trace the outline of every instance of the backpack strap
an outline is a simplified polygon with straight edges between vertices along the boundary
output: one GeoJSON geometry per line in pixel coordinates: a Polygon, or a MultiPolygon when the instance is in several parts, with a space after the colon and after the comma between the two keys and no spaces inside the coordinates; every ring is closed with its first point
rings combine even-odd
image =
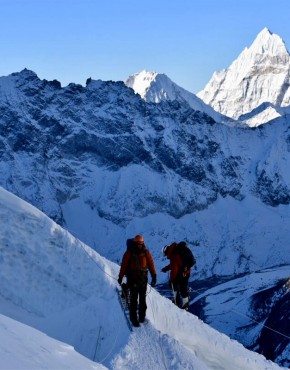
{"type": "MultiPolygon", "coordinates": [[[[139,257],[136,253],[132,253],[132,251],[130,251],[131,257],[133,260],[136,266],[138,271],[144,272],[148,272],[148,267],[144,268],[141,268],[140,264],[139,257]]],[[[145,248],[144,252],[146,260],[147,263],[147,251],[145,248]]]]}

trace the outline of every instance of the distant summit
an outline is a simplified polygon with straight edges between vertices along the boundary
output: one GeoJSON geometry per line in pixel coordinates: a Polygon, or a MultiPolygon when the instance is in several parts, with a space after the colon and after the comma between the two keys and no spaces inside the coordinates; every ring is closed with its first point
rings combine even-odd
{"type": "MultiPolygon", "coordinates": [[[[276,55],[288,54],[285,44],[281,37],[273,33],[267,28],[265,27],[257,36],[250,48],[253,54],[257,55],[262,54],[277,56],[276,55]]],[[[248,50],[247,47],[246,50],[248,50]]]]}
{"type": "Polygon", "coordinates": [[[167,76],[159,74],[156,72],[152,72],[144,70],[139,73],[130,76],[125,82],[126,85],[131,88],[137,93],[146,101],[152,101],[158,103],[163,99],[161,98],[166,98],[167,93],[162,90],[162,85],[160,91],[158,91],[154,94],[152,90],[150,89],[152,84],[159,85],[162,79],[166,81],[167,76]]]}
{"type": "Polygon", "coordinates": [[[167,75],[144,70],[139,73],[130,76],[125,82],[126,85],[134,90],[136,94],[139,94],[144,101],[148,102],[159,103],[164,100],[186,102],[193,109],[207,114],[215,120],[220,122],[226,120],[226,118],[221,116],[219,113],[215,112],[213,108],[206,104],[194,94],[184,89],[173,82],[167,75]]]}
{"type": "Polygon", "coordinates": [[[287,107],[290,103],[290,57],[284,42],[281,37],[271,32],[268,28],[264,28],[258,35],[250,47],[244,49],[237,59],[226,69],[219,72],[215,72],[205,88],[197,94],[204,102],[210,105],[217,111],[232,118],[237,119],[244,115],[249,115],[251,111],[266,103],[273,105],[271,110],[267,109],[264,113],[259,110],[259,118],[253,118],[248,121],[249,126],[256,126],[280,115],[278,107],[287,107]]]}

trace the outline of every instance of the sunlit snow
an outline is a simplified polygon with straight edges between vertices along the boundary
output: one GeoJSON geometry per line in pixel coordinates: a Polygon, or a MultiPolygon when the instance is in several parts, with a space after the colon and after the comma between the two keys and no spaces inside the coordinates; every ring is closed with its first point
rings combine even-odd
{"type": "Polygon", "coordinates": [[[279,369],[277,365],[268,361],[262,356],[247,350],[239,343],[216,331],[191,314],[177,308],[167,299],[161,296],[148,286],[148,323],[130,333],[118,301],[116,289],[117,285],[116,278],[120,266],[110,262],[72,236],[35,208],[0,187],[0,216],[1,220],[0,239],[0,298],[0,369],[36,370],[41,369],[157,369],[236,369],[279,369]]]}

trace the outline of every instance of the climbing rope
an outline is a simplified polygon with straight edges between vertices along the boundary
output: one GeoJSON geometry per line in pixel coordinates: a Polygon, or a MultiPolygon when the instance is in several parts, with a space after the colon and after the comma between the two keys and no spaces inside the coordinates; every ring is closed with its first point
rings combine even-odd
{"type": "MultiPolygon", "coordinates": [[[[288,339],[290,339],[290,337],[272,328],[267,325],[263,324],[260,322],[259,322],[250,316],[243,314],[237,311],[232,309],[233,310],[229,310],[229,311],[241,316],[246,317],[256,323],[262,325],[269,330],[274,332],[288,339]]],[[[189,287],[188,290],[189,293],[192,292],[196,293],[198,296],[203,294],[205,293],[195,289],[194,289],[191,287],[189,287]]],[[[250,260],[254,263],[261,269],[261,267],[254,261],[249,258],[248,259],[250,260]]],[[[288,281],[285,283],[285,290],[289,290],[288,289],[287,283],[289,284],[288,281]]]]}
{"type": "Polygon", "coordinates": [[[230,312],[232,312],[244,317],[246,317],[253,321],[254,322],[261,325],[269,330],[278,334],[290,340],[290,337],[270,327],[262,323],[257,321],[251,317],[247,315],[246,315],[234,310],[230,310],[230,312]]]}
{"type": "Polygon", "coordinates": [[[117,341],[118,335],[119,337],[120,329],[120,323],[119,321],[118,329],[119,329],[116,334],[115,337],[115,339],[112,345],[110,350],[103,359],[102,359],[97,362],[102,364],[111,354],[112,353],[117,341]]]}
{"type": "Polygon", "coordinates": [[[98,268],[99,269],[105,274],[114,280],[117,281],[116,277],[113,276],[108,273],[102,268],[99,265],[88,252],[82,244],[82,243],[80,244],[82,249],[98,268]]]}
{"type": "MultiPolygon", "coordinates": [[[[116,281],[118,281],[118,279],[107,272],[100,266],[99,265],[95,259],[91,256],[82,244],[81,243],[81,247],[83,250],[92,261],[97,267],[101,271],[112,279],[116,281]]],[[[101,361],[97,361],[100,363],[103,363],[110,355],[112,352],[115,345],[117,341],[117,338],[119,334],[120,330],[120,321],[119,323],[119,329],[116,333],[115,339],[110,351],[108,353],[101,361]]],[[[147,296],[151,293],[152,287],[150,284],[147,284],[147,289],[148,287],[149,285],[149,291],[147,290],[146,292],[146,296],[147,296]]],[[[99,340],[100,330],[99,333],[96,346],[94,357],[95,358],[99,340]]],[[[119,294],[117,291],[116,294],[119,294]]]]}
{"type": "MultiPolygon", "coordinates": [[[[233,309],[232,309],[227,312],[232,312],[236,314],[241,316],[246,317],[256,323],[260,325],[264,325],[262,326],[268,329],[288,339],[290,339],[290,337],[270,327],[266,325],[261,322],[260,322],[249,316],[241,313],[233,309]]],[[[197,290],[192,289],[194,288],[189,288],[189,291],[197,293],[197,295],[199,295],[204,294],[204,293],[197,290]]]]}
{"type": "MultiPolygon", "coordinates": [[[[113,276],[108,273],[102,268],[99,265],[86,250],[82,244],[81,243],[81,247],[88,256],[98,268],[99,269],[105,274],[111,278],[116,281],[118,281],[118,279],[114,276],[113,276]]],[[[150,293],[152,288],[150,284],[148,282],[147,287],[149,284],[149,288],[150,287],[148,292],[146,292],[146,295],[149,295],[150,293]]]]}
{"type": "MultiPolygon", "coordinates": [[[[270,327],[259,322],[253,318],[249,316],[232,309],[232,310],[229,311],[232,312],[238,315],[246,317],[256,323],[259,324],[263,325],[263,327],[267,328],[267,329],[288,339],[290,339],[290,337],[270,327]]],[[[98,265],[98,264],[86,250],[81,243],[82,250],[83,249],[88,256],[101,271],[108,276],[114,280],[117,281],[117,279],[113,276],[108,273],[98,265]]],[[[192,288],[189,288],[189,292],[190,291],[197,293],[198,295],[202,294],[201,292],[192,288]]],[[[106,360],[106,358],[110,355],[112,351],[114,346],[113,345],[111,350],[100,363],[101,363],[106,360]]],[[[149,291],[145,292],[147,297],[151,292],[152,288],[150,284],[146,284],[150,286],[149,291]]],[[[259,265],[249,257],[248,258],[244,257],[249,260],[255,264],[259,267],[259,265]]],[[[151,308],[154,321],[155,321],[154,313],[152,309],[153,308],[151,308]]],[[[164,357],[163,349],[160,343],[161,350],[164,357]]],[[[114,345],[115,345],[117,338],[117,334],[115,338],[114,345]]],[[[165,362],[164,364],[165,368],[167,369],[165,362]]]]}
{"type": "Polygon", "coordinates": [[[95,361],[97,351],[100,337],[100,334],[102,327],[100,326],[97,340],[96,347],[94,352],[93,361],[95,361]]]}

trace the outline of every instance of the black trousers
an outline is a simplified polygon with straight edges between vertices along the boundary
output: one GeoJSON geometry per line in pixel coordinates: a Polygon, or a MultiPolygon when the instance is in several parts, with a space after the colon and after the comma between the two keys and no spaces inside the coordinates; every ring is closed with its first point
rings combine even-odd
{"type": "Polygon", "coordinates": [[[143,320],[145,318],[146,314],[147,307],[146,302],[147,280],[143,279],[140,281],[129,281],[130,297],[130,317],[131,321],[137,321],[137,308],[138,310],[139,316],[139,320],[143,320]],[[138,304],[138,300],[139,302],[139,307],[138,304]]]}
{"type": "Polygon", "coordinates": [[[188,285],[189,275],[183,276],[183,274],[181,273],[179,273],[174,280],[172,284],[173,284],[173,290],[178,292],[181,296],[183,298],[184,298],[188,296],[188,285]]]}

